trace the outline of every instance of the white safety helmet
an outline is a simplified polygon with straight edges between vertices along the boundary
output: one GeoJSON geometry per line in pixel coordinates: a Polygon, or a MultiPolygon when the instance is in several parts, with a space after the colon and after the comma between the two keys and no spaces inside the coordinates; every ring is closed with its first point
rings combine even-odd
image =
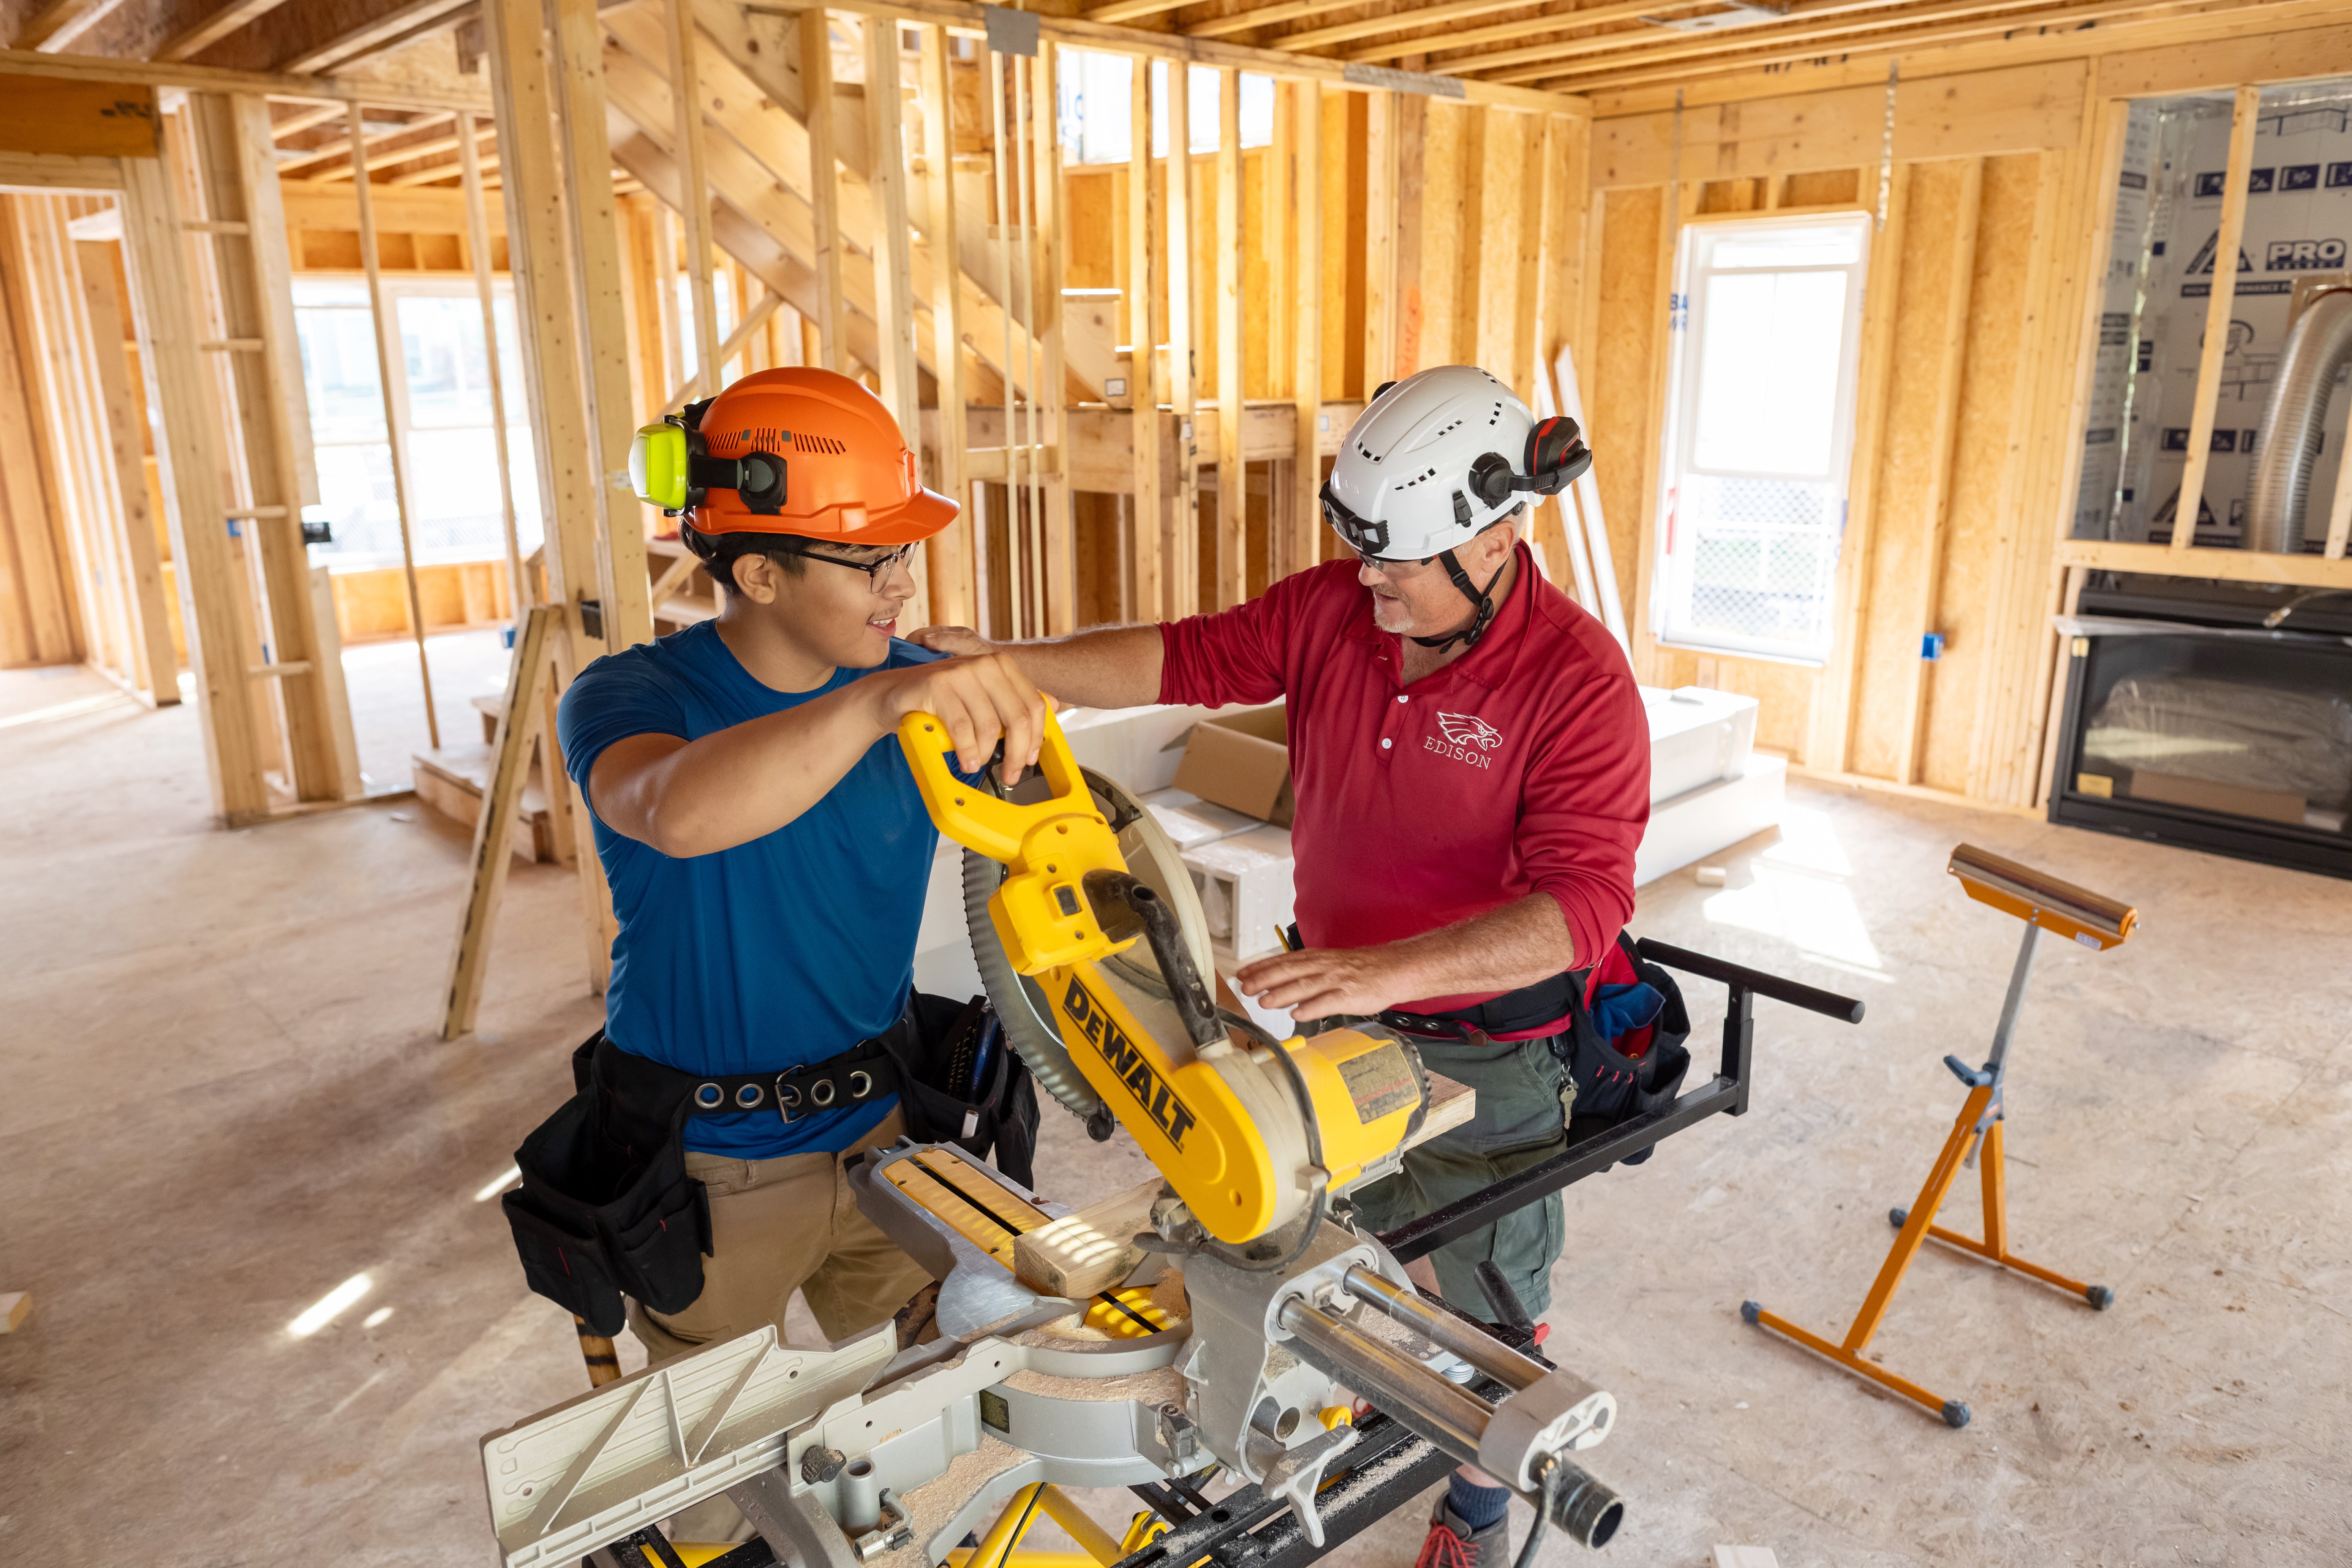
{"type": "Polygon", "coordinates": [[[1459,365],[1431,368],[1381,387],[1348,433],[1320,497],[1328,521],[1361,557],[1388,561],[1440,561],[1476,612],[1469,628],[1446,638],[1416,638],[1426,646],[1475,645],[1494,613],[1488,591],[1473,585],[1453,552],[1489,526],[1518,511],[1525,493],[1554,494],[1574,482],[1591,464],[1574,419],[1538,419],[1504,383],[1477,366],[1459,365]]]}

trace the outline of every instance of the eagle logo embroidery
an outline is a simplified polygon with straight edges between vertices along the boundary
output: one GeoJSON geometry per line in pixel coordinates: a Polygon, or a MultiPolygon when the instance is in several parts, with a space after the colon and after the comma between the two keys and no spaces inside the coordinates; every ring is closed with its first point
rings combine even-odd
{"type": "Polygon", "coordinates": [[[1448,742],[1460,746],[1475,745],[1489,752],[1501,744],[1504,738],[1500,731],[1475,715],[1439,712],[1436,717],[1441,731],[1448,742]]]}

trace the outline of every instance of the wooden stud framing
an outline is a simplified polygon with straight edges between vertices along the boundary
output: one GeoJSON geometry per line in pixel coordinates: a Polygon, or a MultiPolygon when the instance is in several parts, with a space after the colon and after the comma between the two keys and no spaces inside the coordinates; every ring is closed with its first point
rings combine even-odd
{"type": "Polygon", "coordinates": [[[1131,60],[1130,158],[1128,168],[1129,301],[1131,345],[1130,384],[1136,479],[1131,510],[1132,580],[1136,600],[1129,612],[1138,619],[1159,620],[1169,614],[1163,591],[1162,500],[1157,343],[1156,268],[1152,188],[1150,61],[1139,56],[1131,60]]]}
{"type": "MultiPolygon", "coordinates": [[[[1068,467],[1069,435],[1063,331],[1063,181],[1055,85],[1059,63],[1056,47],[1047,41],[1031,68],[1036,87],[1031,96],[1032,161],[1037,187],[1034,200],[1035,250],[1043,283],[1037,292],[1035,335],[1040,353],[1037,396],[1041,426],[1040,437],[1057,457],[1045,474],[1043,490],[1044,571],[1047,592],[1048,634],[1062,637],[1078,629],[1076,538],[1068,467]]],[[[953,246],[935,250],[940,258],[955,258],[953,246]]],[[[950,271],[952,262],[942,262],[940,270],[950,271]]]]}
{"type": "Polygon", "coordinates": [[[492,747],[493,759],[473,837],[469,895],[459,920],[440,1027],[441,1038],[450,1041],[473,1031],[486,976],[488,949],[513,853],[511,846],[536,737],[546,722],[542,693],[553,688],[553,625],[562,613],[557,606],[535,605],[521,614],[492,747]]]}
{"type": "Polygon", "coordinates": [[[481,313],[493,429],[495,458],[499,471],[501,531],[509,586],[511,613],[518,619],[537,598],[523,566],[517,529],[508,433],[508,417],[499,341],[489,243],[473,116],[460,115],[461,180],[467,212],[469,258],[481,313]]]}
{"type": "MultiPolygon", "coordinates": [[[[596,587],[601,479],[586,414],[574,297],[562,217],[563,173],[552,138],[525,129],[551,123],[555,89],[541,37],[544,21],[539,0],[485,0],[482,12],[499,144],[509,259],[545,533],[542,554],[550,601],[564,611],[551,623],[557,688],[591,659],[610,650],[604,637],[588,636],[572,608],[596,587]]],[[[609,971],[611,942],[617,931],[586,812],[574,812],[575,839],[592,987],[601,994],[609,971]]]]}
{"type": "MultiPolygon", "coordinates": [[[[1935,629],[1957,471],[1962,374],[1969,357],[1969,326],[1983,182],[1983,159],[1963,160],[1957,221],[1948,262],[1949,268],[1939,343],[1942,349],[1933,425],[1932,466],[1927,497],[1920,513],[1920,559],[1908,626],[1897,630],[1922,636],[1935,629]]],[[[1904,690],[1896,777],[1903,784],[1918,784],[1931,660],[1913,659],[1904,690]]]]}
{"type": "Polygon", "coordinates": [[[388,319],[383,291],[373,193],[362,126],[362,107],[354,100],[348,109],[362,264],[368,290],[378,363],[380,389],[390,453],[409,616],[417,656],[426,728],[431,748],[438,750],[441,744],[413,544],[406,436],[395,409],[395,365],[404,363],[397,323],[388,319]]]}
{"type": "Polygon", "coordinates": [[[800,21],[800,50],[808,140],[809,185],[815,238],[813,264],[817,284],[815,321],[824,368],[845,373],[850,367],[845,332],[837,157],[833,110],[834,99],[830,26],[827,12],[820,8],[803,11],[800,21]]]}
{"type": "Polygon", "coordinates": [[[1309,81],[1291,87],[1297,130],[1291,175],[1296,226],[1293,321],[1296,335],[1292,395],[1296,415],[1290,527],[1276,547],[1275,575],[1286,575],[1317,563],[1321,538],[1319,426],[1322,382],[1322,310],[1321,87],[1309,81]]]}
{"type": "Polygon", "coordinates": [[[1395,378],[1398,231],[1399,129],[1401,95],[1391,91],[1372,94],[1368,104],[1366,205],[1364,388],[1367,399],[1383,383],[1395,378]]]}
{"type": "Polygon", "coordinates": [[[1855,689],[1861,679],[1863,633],[1867,623],[1888,389],[1893,371],[1894,326],[1898,308],[1912,165],[1905,162],[1895,168],[1885,226],[1874,237],[1866,279],[1857,381],[1856,425],[1847,487],[1847,523],[1835,575],[1836,611],[1832,651],[1814,705],[1815,729],[1805,755],[1809,766],[1842,774],[1851,770],[1855,689]]]}
{"type": "MultiPolygon", "coordinates": [[[[667,0],[666,17],[669,79],[676,118],[673,148],[682,173],[687,198],[680,209],[691,287],[698,367],[705,387],[716,391],[722,376],[712,271],[713,244],[710,232],[709,184],[706,163],[697,45],[692,0],[667,0]]],[[[583,171],[574,170],[574,184],[579,185],[583,171]]]]}
{"type": "Polygon", "coordinates": [[[159,707],[179,703],[176,665],[163,595],[160,557],[145,476],[140,433],[146,424],[146,411],[132,400],[124,350],[127,340],[121,297],[115,283],[116,246],[107,242],[78,243],[85,311],[95,350],[95,375],[107,454],[113,467],[117,500],[118,554],[123,564],[125,608],[135,649],[136,677],[149,700],[159,707]]]}
{"type": "Polygon", "coordinates": [[[163,165],[153,160],[122,160],[119,163],[125,250],[150,408],[159,431],[157,450],[188,656],[197,694],[215,815],[226,826],[242,826],[263,818],[270,806],[261,771],[255,689],[247,676],[235,605],[246,589],[231,557],[222,513],[215,411],[197,343],[202,330],[189,287],[177,206],[163,165]]]}
{"type": "Polygon", "coordinates": [[[2189,445],[2177,500],[2170,548],[2179,552],[2192,546],[2209,462],[2237,279],[2237,262],[2242,240],[2249,194],[2251,166],[2259,117],[2261,91],[2257,86],[2240,87],[2235,96],[2212,277],[2189,437],[2189,445]]]}
{"type": "Polygon", "coordinates": [[[1180,619],[1199,612],[1201,590],[1194,351],[1198,274],[1191,222],[1191,110],[1190,68],[1181,61],[1166,64],[1169,86],[1169,148],[1165,163],[1169,393],[1176,431],[1176,461],[1171,501],[1171,523],[1169,537],[1170,616],[1180,619]]]}
{"type": "Polygon", "coordinates": [[[1246,470],[1242,453],[1244,416],[1243,173],[1239,109],[1239,71],[1228,68],[1219,73],[1219,140],[1216,156],[1215,313],[1217,380],[1217,497],[1213,594],[1205,608],[1228,609],[1247,597],[1246,470]]]}
{"type": "MultiPolygon", "coordinates": [[[[963,469],[970,438],[957,268],[941,266],[932,271],[933,358],[939,413],[934,483],[962,510],[957,521],[927,542],[932,619],[942,624],[978,626],[971,563],[973,516],[963,469]]],[[[921,29],[921,107],[930,224],[929,241],[935,256],[961,257],[953,183],[953,96],[949,37],[944,27],[933,26],[921,29]]]]}

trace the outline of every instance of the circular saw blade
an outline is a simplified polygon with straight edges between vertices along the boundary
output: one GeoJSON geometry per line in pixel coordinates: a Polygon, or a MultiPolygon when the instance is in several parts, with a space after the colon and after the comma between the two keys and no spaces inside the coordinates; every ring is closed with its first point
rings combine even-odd
{"type": "MultiPolygon", "coordinates": [[[[1074,1114],[1088,1119],[1101,1110],[1101,1100],[1070,1058],[1045,994],[1035,980],[1015,973],[988,915],[988,901],[1004,879],[1004,865],[967,848],[963,863],[963,891],[968,931],[980,976],[1011,1044],[1043,1088],[1074,1114]]],[[[1175,846],[1150,812],[1121,786],[1090,769],[1083,772],[1097,805],[1115,829],[1129,871],[1173,907],[1196,965],[1204,977],[1214,973],[1205,919],[1192,880],[1175,846]]],[[[1143,1026],[1164,1037],[1182,1038],[1182,1026],[1149,945],[1139,942],[1098,965],[1103,975],[1143,1026]]],[[[1018,800],[1030,783],[1024,780],[1010,795],[1018,800]]]]}

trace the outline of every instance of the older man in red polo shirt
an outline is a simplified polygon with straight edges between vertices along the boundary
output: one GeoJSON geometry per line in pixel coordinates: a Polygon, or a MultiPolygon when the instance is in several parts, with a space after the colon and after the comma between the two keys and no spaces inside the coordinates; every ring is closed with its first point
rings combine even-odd
{"type": "MultiPolygon", "coordinates": [[[[1286,702],[1296,812],[1292,828],[1300,951],[1260,960],[1234,976],[1240,990],[1299,1019],[1388,1012],[1419,1016],[1425,1063],[1478,1091],[1475,1120],[1407,1154],[1402,1173],[1355,1195],[1365,1223],[1388,1229],[1560,1152],[1573,1087],[1566,1064],[1571,975],[1588,984],[1633,908],[1633,859],[1648,816],[1648,733],[1642,700],[1622,651],[1601,626],[1542,578],[1517,534],[1528,494],[1557,493],[1590,463],[1570,420],[1537,420],[1500,381],[1472,366],[1435,368],[1381,389],[1348,435],[1322,496],[1326,514],[1356,557],[1300,571],[1242,606],[1171,624],[1097,629],[1055,641],[992,646],[962,628],[932,627],[913,640],[956,655],[1009,651],[1038,689],[1087,706],[1286,702]]],[[[1411,1271],[1451,1299],[1478,1303],[1475,1266],[1496,1261],[1531,1312],[1544,1312],[1564,1228],[1557,1194],[1443,1248],[1411,1271]]],[[[1505,1492],[1466,1471],[1439,1508],[1424,1559],[1475,1564],[1501,1537],[1505,1492]]]]}

